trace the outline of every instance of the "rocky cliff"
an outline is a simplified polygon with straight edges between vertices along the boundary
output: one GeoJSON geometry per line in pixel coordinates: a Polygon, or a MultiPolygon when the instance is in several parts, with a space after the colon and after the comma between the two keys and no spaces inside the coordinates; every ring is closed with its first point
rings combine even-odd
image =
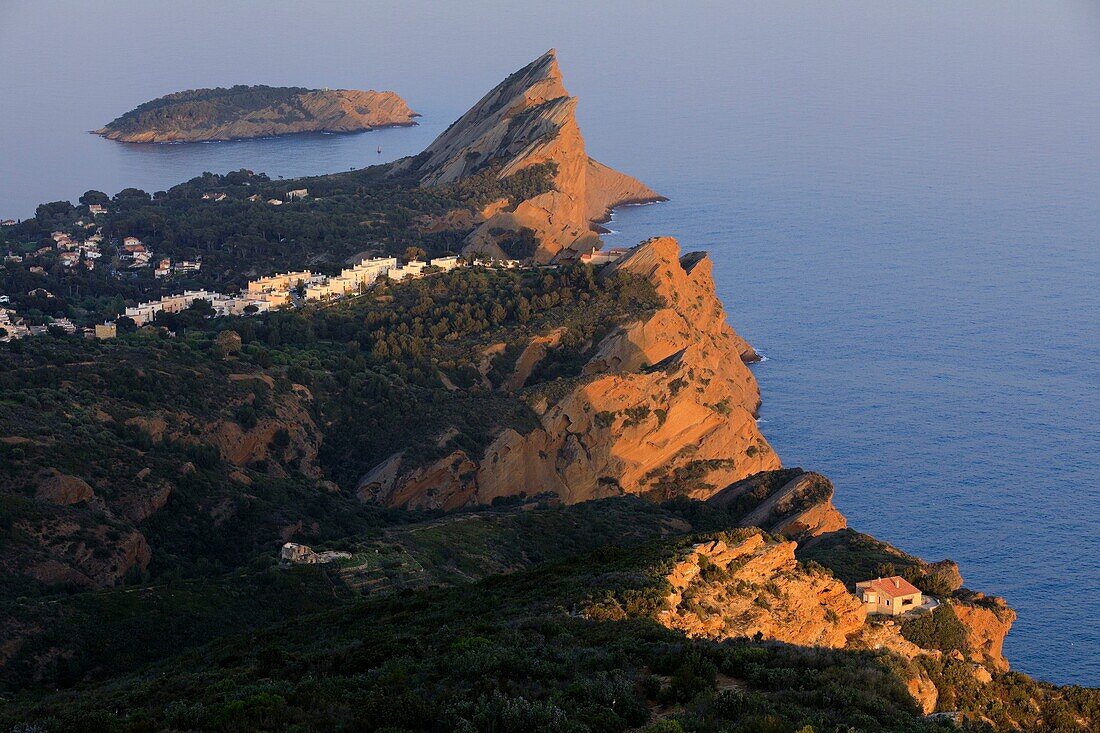
{"type": "Polygon", "coordinates": [[[402,162],[394,170],[415,174],[423,185],[445,184],[492,169],[502,179],[535,165],[554,164],[553,189],[493,213],[468,236],[466,251],[505,256],[498,245],[500,237],[526,229],[534,231],[539,243],[535,256],[542,261],[573,256],[600,246],[593,224],[605,220],[614,206],[663,200],[661,196],[636,179],[596,162],[588,156],[575,116],[577,100],[566,92],[554,49],[549,51],[500,83],[436,139],[422,154],[402,162]]]}
{"type": "Polygon", "coordinates": [[[306,132],[358,132],[382,127],[413,125],[416,115],[402,98],[392,91],[328,90],[237,86],[232,88],[201,89],[175,93],[143,104],[94,132],[109,139],[137,143],[196,142],[255,138],[306,132]]]}
{"type": "MultiPolygon", "coordinates": [[[[660,499],[681,494],[702,499],[733,482],[761,471],[778,468],[780,462],[756,426],[755,414],[760,402],[757,384],[745,362],[756,354],[726,323],[724,310],[715,293],[709,257],[699,253],[682,256],[677,242],[669,237],[647,240],[601,275],[607,279],[621,274],[646,278],[653,284],[663,304],[644,319],[620,325],[594,347],[576,386],[552,404],[535,404],[539,426],[525,434],[505,428],[480,456],[457,451],[426,466],[403,471],[401,454],[392,456],[361,478],[358,489],[360,497],[394,507],[449,508],[488,503],[499,497],[552,493],[568,503],[624,494],[638,494],[660,499]]],[[[537,355],[553,347],[555,334],[536,335],[518,359],[507,387],[521,387],[537,355]]]]}
{"type": "MultiPolygon", "coordinates": [[[[693,545],[680,555],[664,579],[670,592],[656,618],[663,625],[691,636],[714,639],[743,638],[775,641],[807,647],[824,647],[887,652],[906,661],[896,667],[910,694],[925,713],[934,711],[940,694],[922,659],[941,660],[945,635],[914,632],[913,624],[936,629],[928,619],[869,617],[863,605],[833,573],[819,565],[801,563],[795,558],[797,543],[766,538],[757,528],[725,533],[722,538],[693,545]]],[[[964,592],[944,602],[951,606],[945,618],[957,618],[966,636],[961,648],[949,651],[978,684],[989,684],[993,673],[1008,671],[1008,664],[1000,652],[1003,639],[1016,615],[1002,601],[964,592]]]]}

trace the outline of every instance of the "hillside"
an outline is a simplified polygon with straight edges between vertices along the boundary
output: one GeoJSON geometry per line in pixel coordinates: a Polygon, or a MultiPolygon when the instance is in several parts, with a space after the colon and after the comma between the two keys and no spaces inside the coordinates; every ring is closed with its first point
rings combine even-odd
{"type": "MultiPolygon", "coordinates": [[[[100,596],[51,619],[51,641],[76,640],[78,650],[63,667],[67,691],[14,693],[0,721],[41,720],[48,730],[379,730],[748,731],[774,730],[948,731],[958,719],[966,730],[1077,731],[1100,721],[1100,698],[1095,691],[1054,687],[996,670],[980,673],[964,658],[907,640],[908,629],[868,622],[828,567],[796,562],[789,542],[749,529],[715,531],[733,517],[691,501],[655,506],[624,498],[565,508],[526,505],[411,526],[341,547],[360,554],[337,566],[261,567],[218,580],[100,596]],[[348,585],[368,556],[380,557],[392,578],[413,583],[405,588],[348,585]],[[465,567],[486,572],[418,586],[418,574],[465,567]],[[189,651],[223,619],[232,624],[226,637],[189,651]],[[924,717],[929,706],[958,712],[945,720],[924,717]],[[160,626],[160,618],[207,620],[173,628],[160,626]],[[268,627],[233,636],[240,625],[264,619],[268,627]]],[[[921,644],[942,644],[954,639],[949,624],[920,638],[921,644]]]]}
{"type": "Polygon", "coordinates": [[[155,195],[133,189],[41,205],[35,218],[0,231],[0,243],[19,255],[5,259],[0,287],[27,318],[65,314],[87,324],[118,313],[119,304],[186,287],[237,287],[251,275],[308,266],[326,272],[363,255],[525,250],[523,261],[498,267],[472,256],[466,266],[253,316],[212,317],[199,305],[97,341],[55,329],[0,346],[0,730],[191,731],[692,731],[1077,731],[1100,725],[1099,691],[1042,684],[1010,670],[1001,646],[1016,617],[1002,599],[965,588],[959,567],[948,559],[930,563],[847,526],[827,476],[784,465],[757,427],[756,351],[732,329],[712,278],[712,259],[667,237],[648,238],[606,265],[588,265],[576,255],[599,242],[593,224],[607,207],[649,189],[588,159],[552,51],[505,80],[420,156],[364,170],[281,182],[249,171],[199,177],[155,195]],[[934,609],[890,618],[871,615],[855,594],[857,581],[895,574],[937,600],[934,609]],[[137,235],[158,255],[202,258],[202,270],[171,281],[118,270],[111,249],[137,235]],[[50,261],[55,231],[81,239],[102,231],[101,267],[68,269],[50,261]],[[303,187],[309,194],[273,204],[268,200],[303,187]]]}
{"type": "Polygon", "coordinates": [[[99,135],[118,141],[136,143],[196,142],[254,138],[308,132],[355,132],[390,126],[413,125],[416,115],[395,92],[347,90],[313,90],[296,87],[238,86],[229,88],[196,89],[173,93],[142,104],[94,132],[99,135]]]}

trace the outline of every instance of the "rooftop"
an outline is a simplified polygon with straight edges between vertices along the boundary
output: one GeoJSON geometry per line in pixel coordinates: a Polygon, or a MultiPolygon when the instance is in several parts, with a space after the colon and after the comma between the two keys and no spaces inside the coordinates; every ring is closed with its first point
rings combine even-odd
{"type": "Polygon", "coordinates": [[[903,596],[920,593],[920,590],[899,575],[886,578],[878,578],[868,581],[864,581],[857,584],[857,587],[868,588],[879,592],[886,596],[891,597],[903,596]]]}

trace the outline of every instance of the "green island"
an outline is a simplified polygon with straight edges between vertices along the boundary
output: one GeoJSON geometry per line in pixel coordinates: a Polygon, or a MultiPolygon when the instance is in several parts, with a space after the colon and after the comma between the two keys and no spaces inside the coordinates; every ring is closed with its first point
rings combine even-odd
{"type": "Polygon", "coordinates": [[[112,121],[94,133],[113,140],[135,143],[202,142],[243,139],[309,132],[358,132],[384,127],[414,125],[417,116],[395,92],[316,89],[259,85],[238,85],[228,88],[219,87],[181,91],[143,103],[112,121]]]}

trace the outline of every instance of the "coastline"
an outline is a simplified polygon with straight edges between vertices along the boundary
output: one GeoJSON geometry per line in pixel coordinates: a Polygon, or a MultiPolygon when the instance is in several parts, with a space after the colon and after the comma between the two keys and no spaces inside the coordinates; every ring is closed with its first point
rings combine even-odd
{"type": "MultiPolygon", "coordinates": [[[[162,145],[246,141],[283,138],[298,135],[318,134],[333,135],[352,135],[393,128],[417,127],[420,123],[414,119],[404,122],[395,122],[364,127],[359,129],[339,130],[323,128],[280,132],[274,132],[244,136],[216,136],[145,140],[135,139],[126,139],[127,134],[109,130],[105,127],[97,130],[89,130],[88,133],[114,142],[136,145],[162,145]]],[[[411,117],[422,117],[419,113],[411,117]]]]}

